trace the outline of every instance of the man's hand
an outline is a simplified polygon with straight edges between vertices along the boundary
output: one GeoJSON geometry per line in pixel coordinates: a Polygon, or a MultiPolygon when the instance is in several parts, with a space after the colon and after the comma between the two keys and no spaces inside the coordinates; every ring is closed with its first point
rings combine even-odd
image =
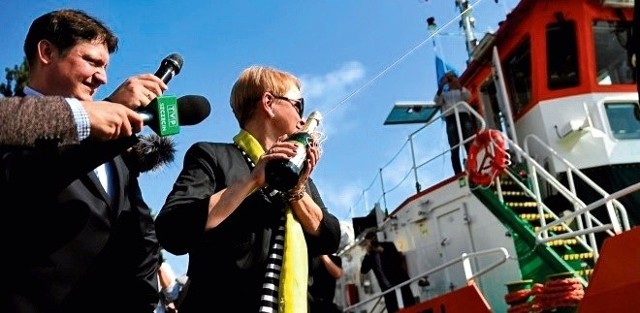
{"type": "Polygon", "coordinates": [[[111,140],[123,137],[128,137],[141,131],[143,126],[143,119],[138,113],[120,104],[106,101],[81,101],[82,104],[88,115],[90,123],[90,137],[102,141],[111,140]]]}
{"type": "Polygon", "coordinates": [[[131,77],[121,84],[108,98],[107,100],[124,105],[131,109],[135,109],[146,106],[155,98],[162,95],[163,92],[168,89],[167,85],[159,78],[151,74],[142,74],[142,75],[131,77]]]}

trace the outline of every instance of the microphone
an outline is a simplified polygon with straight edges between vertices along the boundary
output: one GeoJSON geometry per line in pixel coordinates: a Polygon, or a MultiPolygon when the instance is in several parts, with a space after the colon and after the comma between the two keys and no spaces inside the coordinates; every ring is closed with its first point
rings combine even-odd
{"type": "MultiPolygon", "coordinates": [[[[210,113],[210,106],[208,100],[201,96],[185,96],[177,99],[173,96],[162,96],[154,98],[151,103],[137,112],[143,116],[144,124],[149,126],[157,135],[139,136],[139,141],[125,155],[126,163],[139,173],[156,170],[164,165],[172,162],[176,151],[174,142],[167,136],[179,133],[179,125],[194,125],[205,119],[210,113]]],[[[175,76],[180,73],[183,63],[183,59],[178,53],[173,53],[163,59],[154,75],[159,78],[166,84],[175,76]]]]}
{"type": "Polygon", "coordinates": [[[125,161],[131,169],[139,173],[143,173],[149,171],[155,171],[168,164],[174,161],[174,155],[176,151],[174,141],[169,137],[161,137],[155,134],[149,134],[148,136],[142,135],[138,137],[138,142],[123,155],[125,161]]]}
{"type": "MultiPolygon", "coordinates": [[[[178,111],[176,98],[172,96],[161,96],[153,99],[146,108],[138,112],[143,115],[145,124],[150,126],[155,132],[161,136],[173,135],[179,133],[179,128],[180,124],[177,117],[178,111]]],[[[164,58],[154,75],[162,80],[166,84],[175,76],[180,73],[183,63],[183,59],[178,53],[173,53],[164,58]]]]}
{"type": "Polygon", "coordinates": [[[148,126],[157,134],[163,137],[177,134],[180,130],[180,126],[186,126],[198,124],[208,117],[211,109],[209,101],[204,96],[194,95],[187,95],[179,98],[172,96],[161,96],[156,98],[147,106],[137,111],[143,118],[144,124],[148,126]]]}
{"type": "Polygon", "coordinates": [[[173,53],[166,57],[162,60],[160,66],[154,75],[160,78],[165,84],[169,82],[172,78],[180,73],[181,68],[183,64],[183,58],[177,53],[173,53]]]}

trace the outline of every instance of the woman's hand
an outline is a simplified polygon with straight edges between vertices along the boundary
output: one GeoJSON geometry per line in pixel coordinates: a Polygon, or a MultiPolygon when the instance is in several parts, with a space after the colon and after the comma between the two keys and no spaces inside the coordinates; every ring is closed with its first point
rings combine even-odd
{"type": "Polygon", "coordinates": [[[287,135],[283,135],[277,139],[277,140],[259,159],[254,170],[252,172],[252,179],[254,179],[259,187],[262,187],[266,185],[266,177],[265,172],[266,164],[273,160],[282,159],[288,160],[289,159],[296,155],[297,146],[293,143],[285,140],[289,137],[287,135]]]}
{"type": "Polygon", "coordinates": [[[318,142],[310,138],[310,143],[307,147],[307,154],[306,163],[304,168],[301,174],[297,185],[292,189],[302,188],[308,179],[315,168],[320,158],[320,148],[318,142]]]}

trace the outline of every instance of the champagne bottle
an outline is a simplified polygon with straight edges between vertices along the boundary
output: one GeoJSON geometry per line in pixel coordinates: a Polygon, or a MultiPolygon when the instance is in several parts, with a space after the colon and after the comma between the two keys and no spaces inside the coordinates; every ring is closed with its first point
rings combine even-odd
{"type": "Polygon", "coordinates": [[[311,134],[318,125],[323,116],[317,111],[313,111],[308,117],[304,126],[300,131],[289,136],[286,140],[292,142],[296,145],[296,155],[290,159],[280,159],[271,161],[266,165],[265,172],[267,184],[274,189],[285,192],[293,188],[298,183],[300,175],[305,167],[307,158],[307,148],[311,139],[311,134]]]}

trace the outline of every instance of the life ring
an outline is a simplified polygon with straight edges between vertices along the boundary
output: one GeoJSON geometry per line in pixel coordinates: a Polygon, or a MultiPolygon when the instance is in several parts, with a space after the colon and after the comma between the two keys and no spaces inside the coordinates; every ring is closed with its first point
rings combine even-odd
{"type": "Polygon", "coordinates": [[[509,155],[506,150],[505,141],[503,135],[500,131],[492,129],[487,129],[477,134],[470,147],[468,153],[466,167],[467,172],[471,181],[477,185],[490,186],[496,176],[511,164],[509,155]]]}

